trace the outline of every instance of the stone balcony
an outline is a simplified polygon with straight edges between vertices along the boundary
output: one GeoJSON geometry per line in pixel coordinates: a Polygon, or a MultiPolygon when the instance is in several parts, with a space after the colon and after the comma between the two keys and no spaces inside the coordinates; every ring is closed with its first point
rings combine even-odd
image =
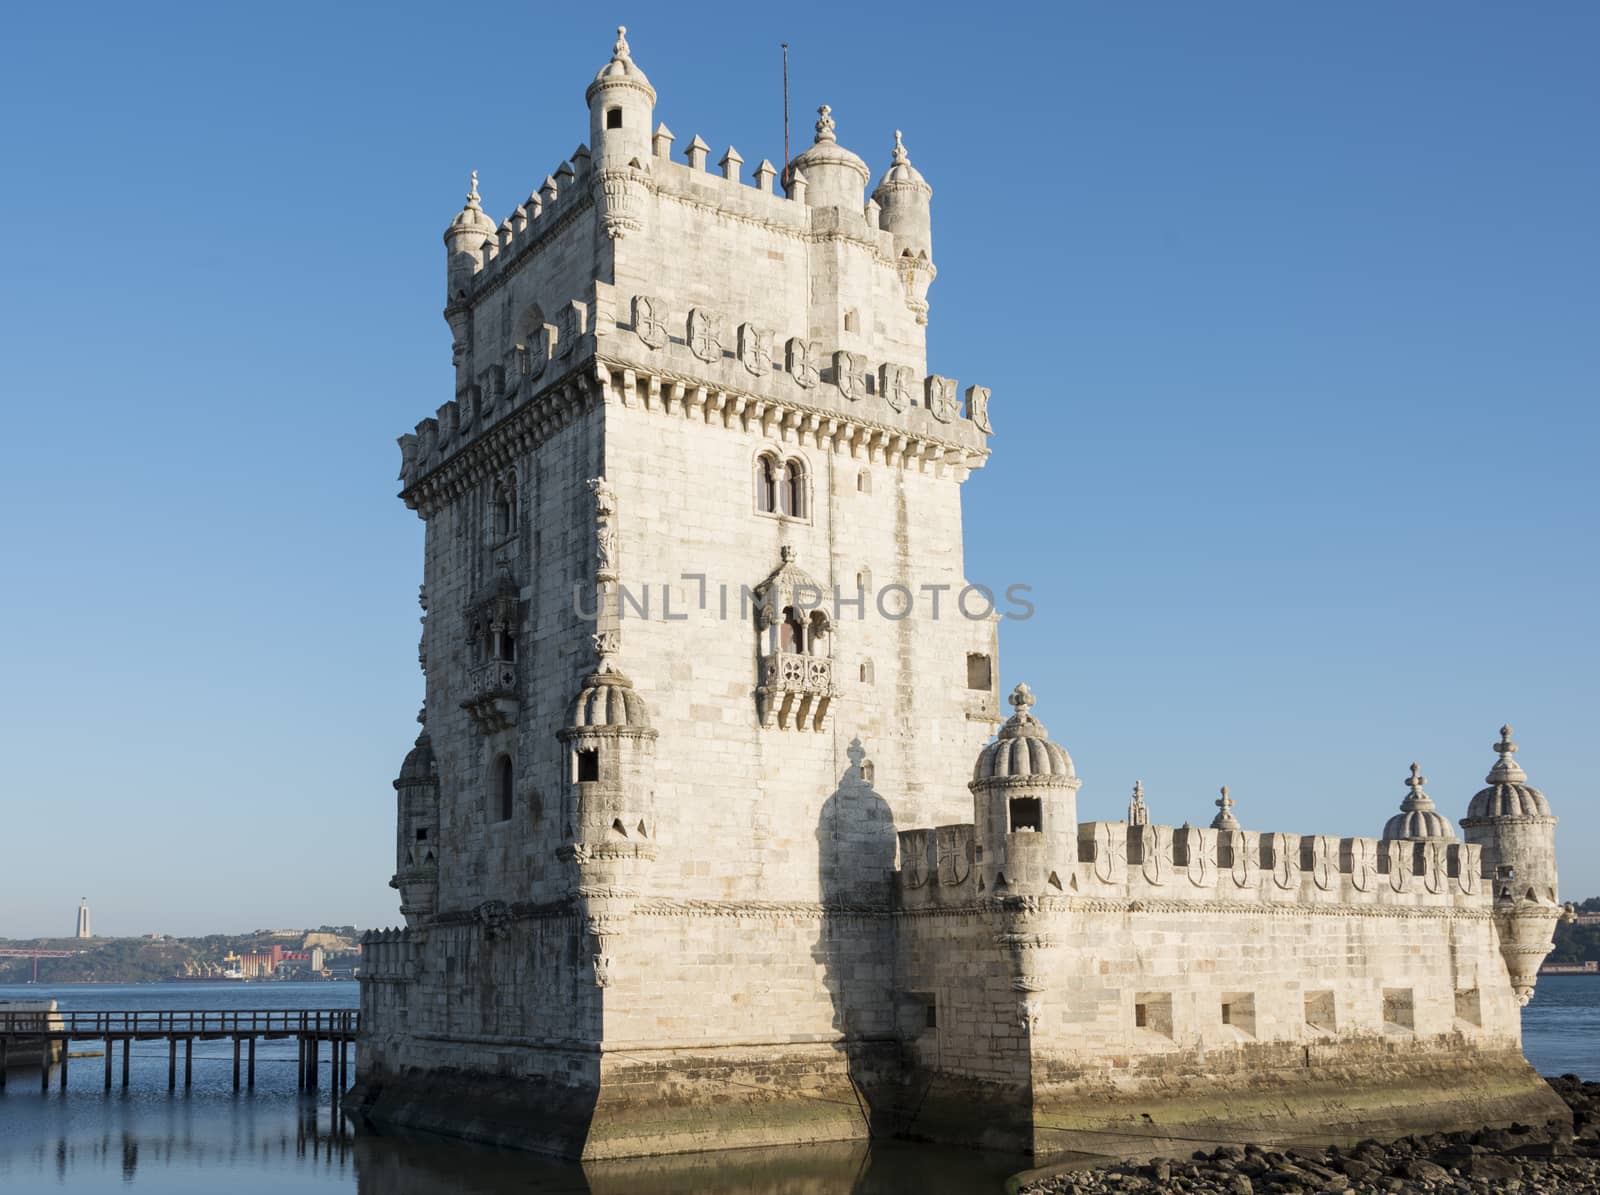
{"type": "Polygon", "coordinates": [[[515,725],[520,713],[521,703],[517,664],[513,661],[493,660],[468,668],[466,697],[459,704],[469,713],[477,730],[485,734],[507,729],[515,725]]]}
{"type": "Polygon", "coordinates": [[[758,697],[762,726],[770,728],[824,730],[831,700],[836,695],[831,658],[790,652],[779,652],[761,657],[758,697]]]}

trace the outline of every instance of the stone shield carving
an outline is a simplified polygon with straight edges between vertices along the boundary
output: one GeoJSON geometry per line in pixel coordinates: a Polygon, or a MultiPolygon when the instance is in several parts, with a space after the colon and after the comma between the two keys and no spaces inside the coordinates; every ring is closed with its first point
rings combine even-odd
{"type": "Polygon", "coordinates": [[[1197,888],[1209,889],[1215,886],[1217,868],[1216,833],[1208,829],[1191,827],[1187,830],[1188,858],[1185,873],[1190,883],[1197,888]]]}
{"type": "Polygon", "coordinates": [[[937,863],[939,883],[944,886],[958,886],[969,878],[973,866],[974,844],[970,826],[955,825],[936,828],[937,863]]]}
{"type": "Polygon", "coordinates": [[[912,395],[911,379],[911,370],[904,366],[886,364],[880,367],[880,388],[883,398],[895,412],[903,412],[909,403],[912,395]]]}
{"type": "Polygon", "coordinates": [[[931,375],[925,379],[925,400],[928,408],[935,419],[941,422],[950,422],[957,413],[959,405],[956,395],[957,385],[955,379],[935,375],[931,375]]]}
{"type": "Polygon", "coordinates": [[[845,350],[837,350],[833,355],[833,366],[834,382],[842,397],[850,401],[859,401],[861,397],[861,373],[862,367],[855,355],[845,350]]]}
{"type": "Polygon", "coordinates": [[[820,375],[821,350],[816,342],[809,342],[801,338],[789,338],[786,344],[786,367],[796,384],[805,389],[813,388],[819,383],[820,375]]]}
{"type": "Polygon", "coordinates": [[[652,350],[660,349],[668,343],[669,335],[665,320],[666,308],[660,300],[647,296],[635,296],[632,305],[632,314],[634,330],[640,341],[652,350]]]}
{"type": "Polygon", "coordinates": [[[755,376],[765,375],[771,367],[770,334],[749,323],[739,325],[737,344],[737,354],[740,361],[748,372],[755,376]]]}
{"type": "Polygon", "coordinates": [[[1359,892],[1367,892],[1373,889],[1378,872],[1377,857],[1377,845],[1372,839],[1348,839],[1342,849],[1347,854],[1347,869],[1351,877],[1352,886],[1359,892]]]}
{"type": "Polygon", "coordinates": [[[692,352],[703,361],[710,362],[720,361],[723,354],[722,322],[719,314],[702,309],[696,308],[689,313],[687,328],[687,341],[692,352]]]}

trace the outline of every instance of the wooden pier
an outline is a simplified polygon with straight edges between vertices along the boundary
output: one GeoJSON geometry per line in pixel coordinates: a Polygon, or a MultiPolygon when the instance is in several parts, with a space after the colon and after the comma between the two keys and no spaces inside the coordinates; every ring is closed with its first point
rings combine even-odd
{"type": "MultiPolygon", "coordinates": [[[[113,1088],[115,1044],[121,1043],[120,1086],[129,1086],[131,1042],[165,1040],[168,1044],[168,1090],[177,1088],[179,1044],[183,1047],[183,1086],[192,1087],[194,1041],[233,1041],[232,1078],[234,1090],[255,1088],[257,1040],[296,1039],[298,1045],[297,1086],[304,1091],[318,1088],[321,1046],[327,1043],[331,1084],[336,1094],[349,1085],[349,1052],[359,1029],[359,1012],[352,1009],[279,1009],[271,1010],[179,1010],[0,1012],[0,1090],[5,1089],[10,1058],[42,1048],[47,1059],[53,1046],[59,1046],[59,1087],[67,1090],[70,1041],[104,1041],[104,1090],[113,1088]]],[[[52,1067],[41,1065],[41,1090],[48,1090],[52,1067]]]]}

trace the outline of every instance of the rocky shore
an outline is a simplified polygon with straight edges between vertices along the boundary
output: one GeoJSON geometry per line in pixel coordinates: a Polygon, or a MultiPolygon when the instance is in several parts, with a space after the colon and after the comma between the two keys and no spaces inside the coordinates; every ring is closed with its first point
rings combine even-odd
{"type": "Polygon", "coordinates": [[[1141,1164],[1117,1164],[1040,1179],[1021,1188],[1022,1195],[1099,1195],[1103,1193],[1185,1192],[1236,1195],[1312,1192],[1390,1193],[1395,1192],[1497,1192],[1545,1195],[1600,1191],[1600,1083],[1587,1083],[1569,1075],[1548,1080],[1574,1113],[1574,1133],[1557,1124],[1405,1138],[1385,1144],[1370,1140],[1347,1148],[1275,1150],[1233,1145],[1197,1152],[1189,1159],[1157,1159],[1141,1164]]]}

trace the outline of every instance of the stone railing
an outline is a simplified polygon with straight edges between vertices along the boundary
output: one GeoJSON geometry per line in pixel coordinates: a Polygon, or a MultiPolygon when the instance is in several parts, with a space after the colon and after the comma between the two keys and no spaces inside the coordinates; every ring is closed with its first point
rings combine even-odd
{"type": "Polygon", "coordinates": [[[790,652],[779,652],[762,657],[760,667],[760,684],[757,692],[762,726],[803,730],[824,728],[834,690],[832,662],[829,658],[790,652]]]}
{"type": "Polygon", "coordinates": [[[493,660],[468,668],[466,694],[459,704],[471,715],[476,729],[485,734],[508,729],[517,721],[521,707],[516,663],[512,661],[493,660]]]}
{"type": "Polygon", "coordinates": [[[762,658],[762,685],[787,691],[820,694],[831,694],[833,690],[832,660],[828,658],[789,652],[779,652],[762,658]]]}

